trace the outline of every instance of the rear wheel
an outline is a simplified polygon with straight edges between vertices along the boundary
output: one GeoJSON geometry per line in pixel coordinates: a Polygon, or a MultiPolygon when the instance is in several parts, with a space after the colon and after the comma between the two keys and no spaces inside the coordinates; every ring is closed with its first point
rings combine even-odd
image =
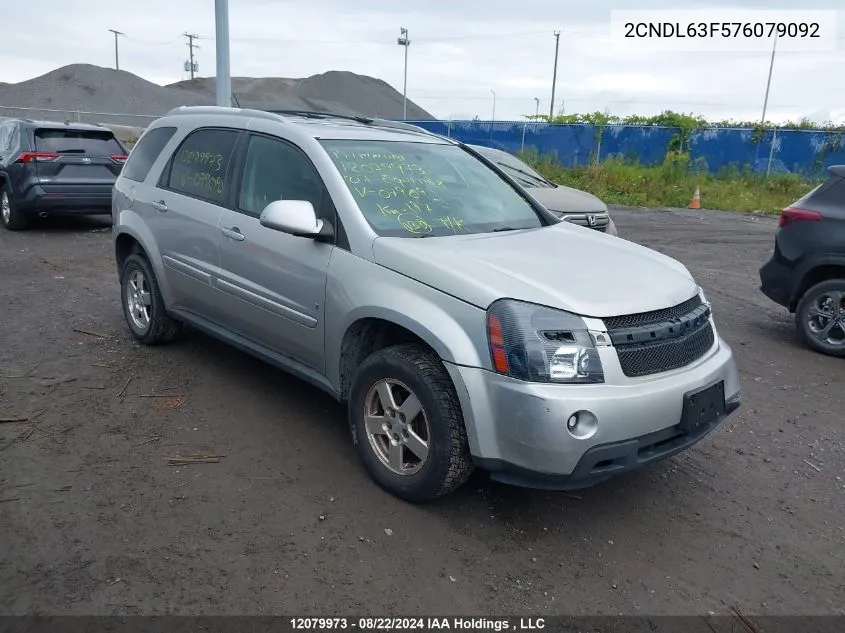
{"type": "Polygon", "coordinates": [[[26,228],[27,224],[26,218],[19,211],[14,203],[11,188],[8,183],[4,183],[0,192],[0,219],[7,230],[21,230],[26,228]]]}
{"type": "Polygon", "coordinates": [[[408,344],[378,350],[361,364],[353,381],[349,402],[349,416],[353,437],[365,466],[374,480],[385,489],[400,498],[419,503],[431,501],[456,489],[466,481],[473,469],[460,405],[451,379],[437,356],[422,345],[408,344]]]}
{"type": "Polygon", "coordinates": [[[805,292],[796,309],[796,324],[802,339],[812,348],[822,353],[845,358],[845,279],[833,279],[818,283],[805,292]]]}
{"type": "Polygon", "coordinates": [[[169,316],[166,312],[164,302],[151,266],[148,260],[136,252],[126,259],[121,272],[121,297],[124,314],[131,332],[138,341],[147,345],[154,345],[169,342],[177,338],[181,331],[182,324],[169,316]]]}

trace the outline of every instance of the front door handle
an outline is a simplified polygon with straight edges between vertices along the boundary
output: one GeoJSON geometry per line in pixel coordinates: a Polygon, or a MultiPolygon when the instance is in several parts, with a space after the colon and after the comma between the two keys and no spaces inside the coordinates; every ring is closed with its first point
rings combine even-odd
{"type": "Polygon", "coordinates": [[[234,227],[230,228],[221,228],[222,233],[231,239],[238,241],[244,241],[245,237],[240,231],[238,227],[234,227]]]}
{"type": "Polygon", "coordinates": [[[155,208],[157,211],[162,212],[166,212],[169,208],[163,200],[161,201],[154,201],[151,203],[154,209],[155,208]]]}

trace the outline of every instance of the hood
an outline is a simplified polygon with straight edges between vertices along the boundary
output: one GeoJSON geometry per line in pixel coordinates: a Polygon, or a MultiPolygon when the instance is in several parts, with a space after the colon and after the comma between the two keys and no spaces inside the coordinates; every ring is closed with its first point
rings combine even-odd
{"type": "Polygon", "coordinates": [[[564,213],[607,213],[607,206],[596,196],[580,190],[559,185],[555,188],[543,187],[522,187],[534,198],[550,211],[564,213]]]}
{"type": "Polygon", "coordinates": [[[372,242],[375,263],[484,309],[497,299],[511,298],[566,310],[583,316],[602,317],[617,316],[661,309],[681,303],[695,295],[699,288],[685,267],[674,259],[631,242],[568,223],[562,223],[537,229],[420,239],[412,238],[379,237],[372,242]]]}

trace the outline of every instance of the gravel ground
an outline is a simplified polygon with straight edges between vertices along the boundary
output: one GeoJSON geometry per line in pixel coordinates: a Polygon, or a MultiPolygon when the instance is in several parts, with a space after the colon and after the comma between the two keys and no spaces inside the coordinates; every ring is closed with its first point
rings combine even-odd
{"type": "Polygon", "coordinates": [[[574,494],[529,491],[491,483],[479,474],[457,493],[431,506],[414,507],[384,493],[368,480],[348,439],[343,408],[319,392],[254,359],[194,332],[175,345],[150,350],[132,343],[123,322],[107,227],[96,220],[53,221],[27,233],[0,233],[0,417],[30,417],[32,421],[0,425],[0,613],[85,614],[396,614],[441,613],[691,614],[726,613],[735,604],[748,614],[845,614],[845,463],[842,392],[845,363],[807,351],[797,340],[790,316],[758,293],[756,269],[770,254],[775,220],[710,212],[615,210],[621,234],[681,259],[698,277],[712,300],[721,333],[736,350],[744,394],[743,408],[693,449],[641,472],[574,494]],[[169,466],[166,458],[188,450],[224,454],[217,464],[169,466]]]}

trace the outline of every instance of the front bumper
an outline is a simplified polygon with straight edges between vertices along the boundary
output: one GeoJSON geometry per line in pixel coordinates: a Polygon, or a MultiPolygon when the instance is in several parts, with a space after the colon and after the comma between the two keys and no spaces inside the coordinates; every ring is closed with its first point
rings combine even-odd
{"type": "Polygon", "coordinates": [[[492,478],[512,484],[554,489],[582,488],[619,474],[672,455],[698,442],[739,406],[740,387],[738,373],[730,347],[718,336],[712,350],[701,359],[679,370],[633,379],[624,377],[614,347],[599,349],[607,383],[597,385],[555,385],[523,382],[482,369],[446,364],[456,386],[462,406],[471,452],[477,465],[490,471],[492,478]],[[686,395],[719,382],[724,384],[725,408],[723,414],[711,423],[689,431],[680,428],[686,395]],[[567,429],[567,421],[574,413],[594,415],[594,428],[588,436],[576,436],[567,429]]]}

